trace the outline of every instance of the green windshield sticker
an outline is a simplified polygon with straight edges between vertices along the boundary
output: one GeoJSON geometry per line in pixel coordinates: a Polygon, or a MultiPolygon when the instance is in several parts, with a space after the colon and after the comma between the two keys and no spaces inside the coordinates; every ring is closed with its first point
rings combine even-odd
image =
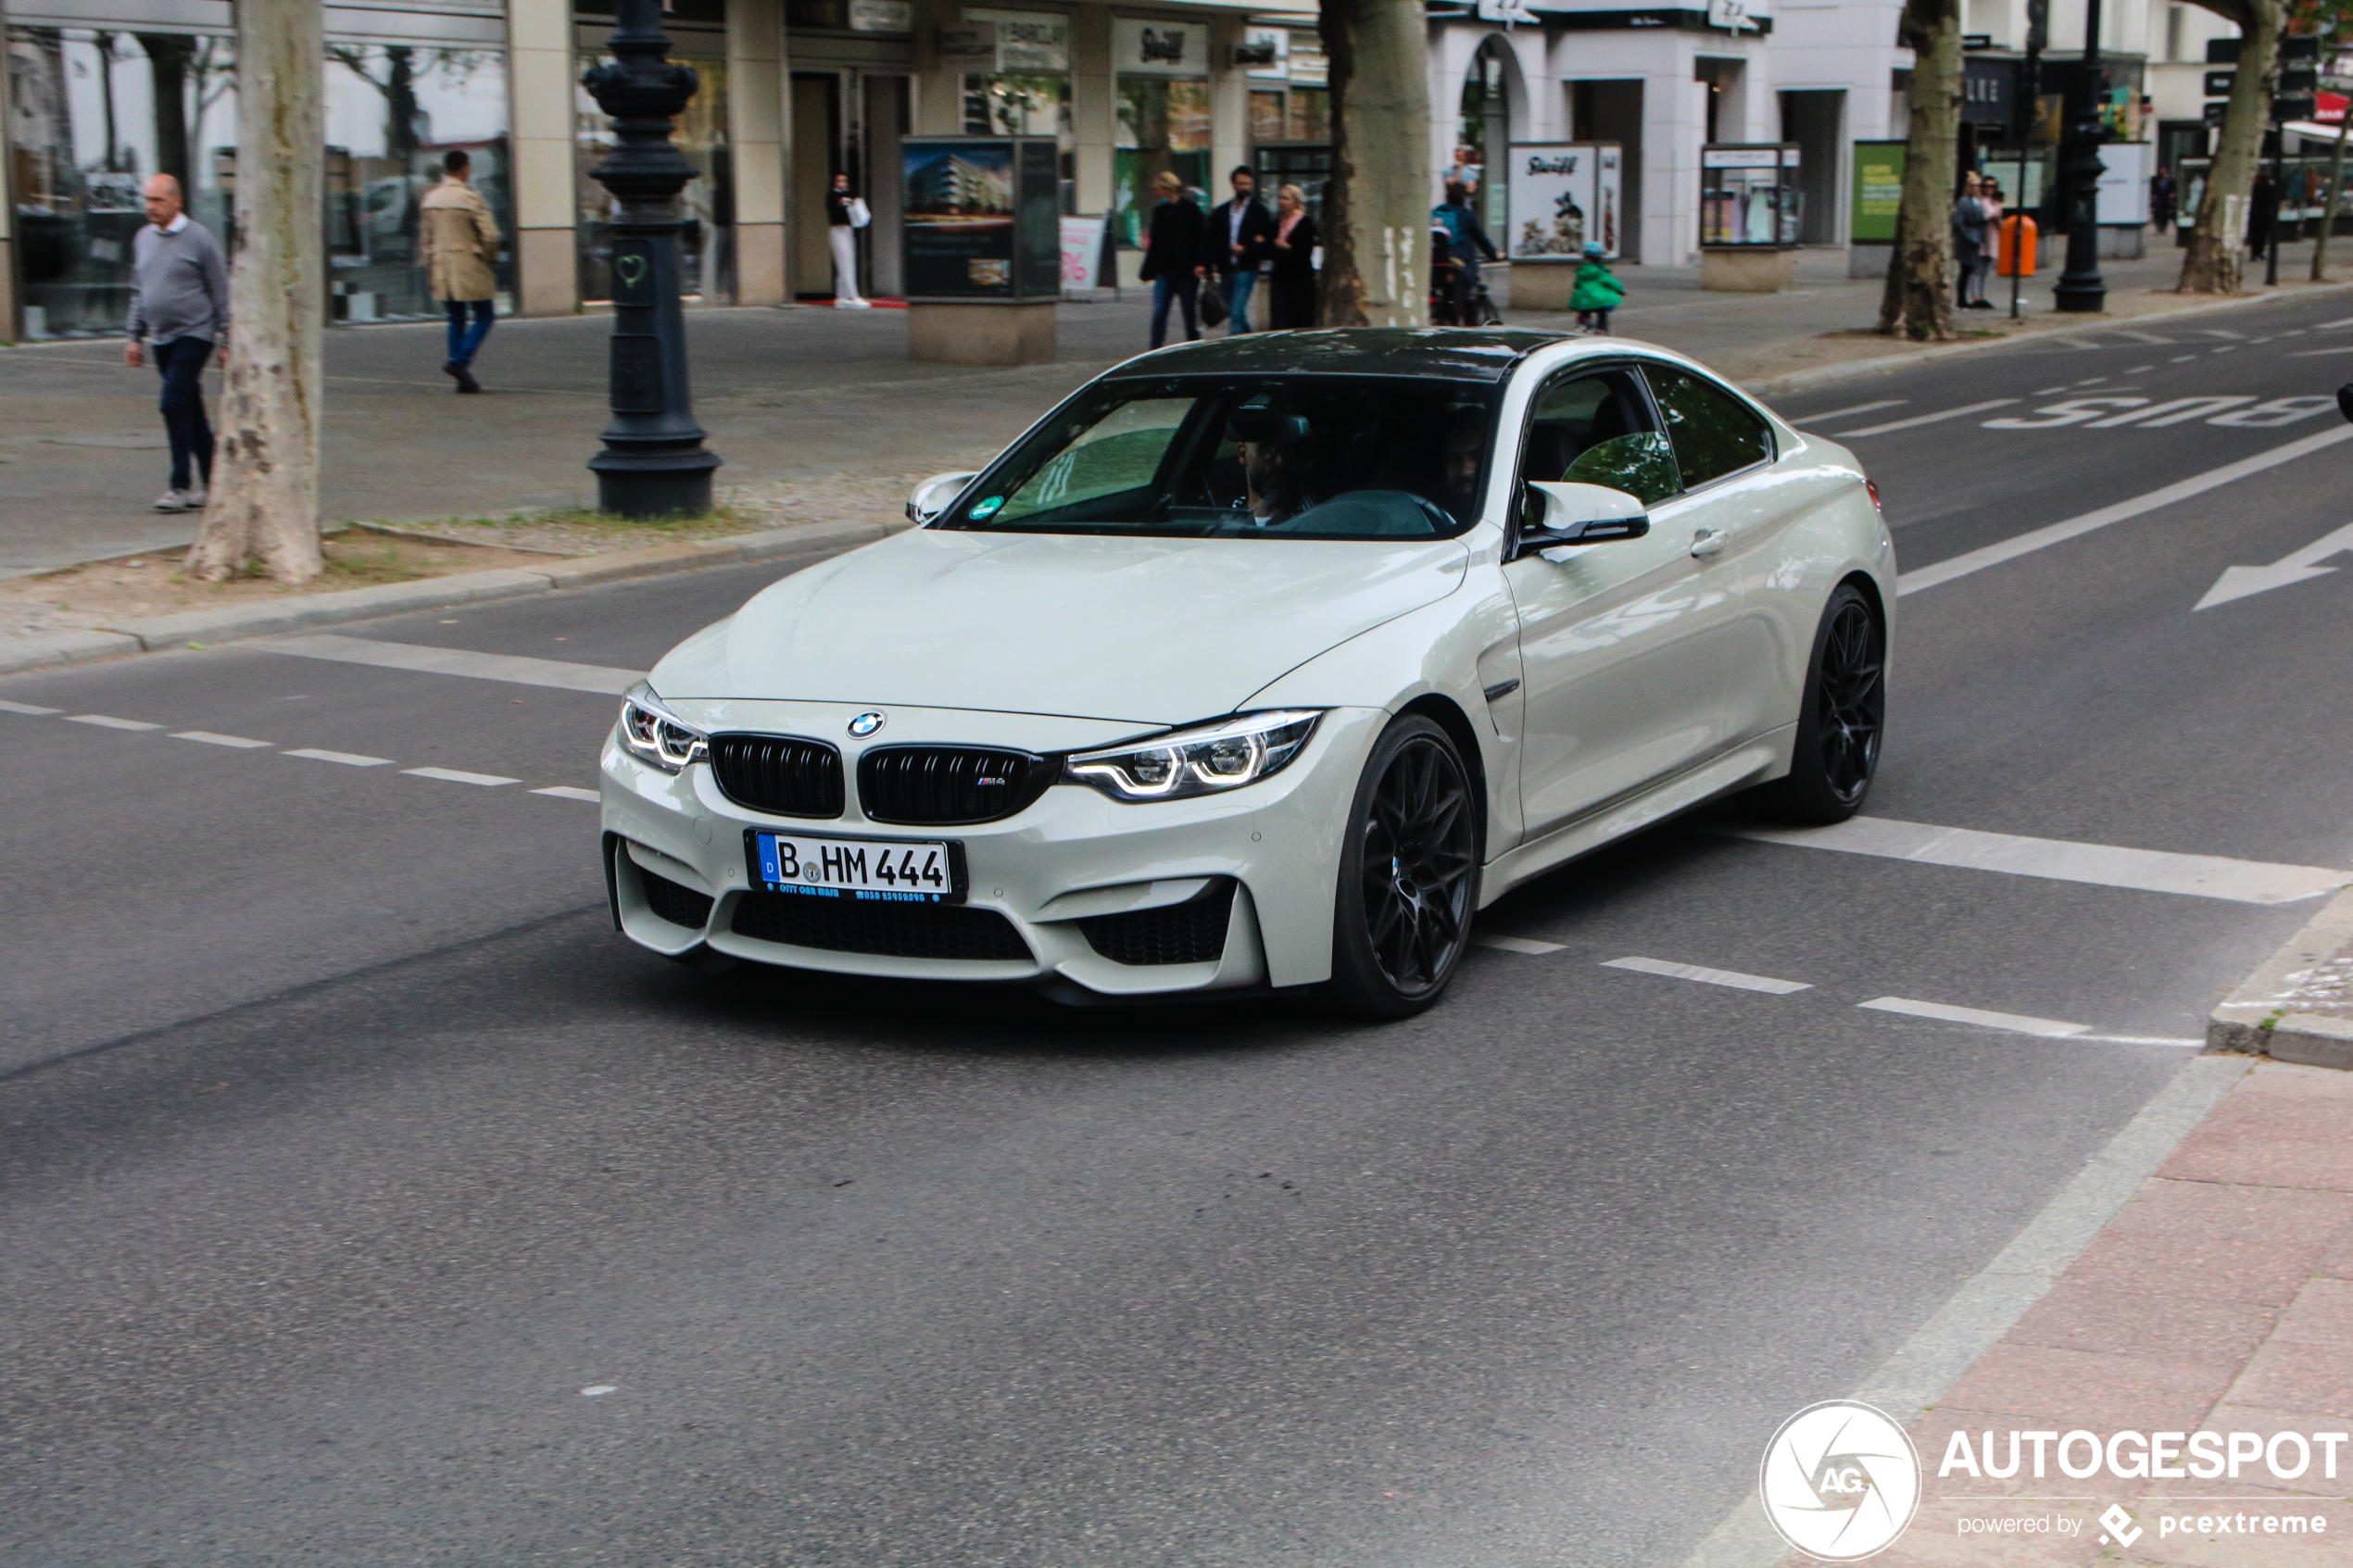
{"type": "Polygon", "coordinates": [[[1005,498],[1000,495],[987,498],[975,504],[970,510],[970,517],[976,521],[985,519],[992,515],[1003,506],[1005,498]]]}

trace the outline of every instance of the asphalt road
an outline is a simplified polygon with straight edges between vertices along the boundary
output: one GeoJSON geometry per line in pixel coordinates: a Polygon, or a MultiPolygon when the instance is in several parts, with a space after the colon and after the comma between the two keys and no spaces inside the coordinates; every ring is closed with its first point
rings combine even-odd
{"type": "MultiPolygon", "coordinates": [[[[1444,1006],[1403,1025],[1346,1028],[1284,1004],[1068,1012],[1027,997],[754,972],[703,979],[625,946],[604,917],[589,803],[536,790],[587,787],[610,699],[587,693],[299,658],[250,644],[0,681],[0,718],[8,799],[0,1038],[0,1563],[1331,1564],[1675,1564],[1736,1500],[1782,1417],[1855,1387],[2179,1069],[2209,1006],[2314,909],[1736,839],[1728,813],[1677,822],[1514,894],[1481,922],[1553,951],[1478,950],[1444,1006]],[[1889,997],[2081,1025],[2066,1038],[1861,1008],[1889,997]],[[1607,966],[1629,955],[1806,984],[1784,996],[1607,966]],[[517,781],[488,786],[409,773],[421,766],[517,781]]],[[[2353,571],[2194,610],[2225,568],[2276,563],[2343,525],[2347,443],[1906,596],[1890,741],[1873,819],[2289,866],[2353,867],[2353,571]]],[[[1789,399],[1799,422],[1836,436],[2003,398],[2001,407],[1863,435],[1909,571],[2344,427],[2332,410],[2273,426],[2210,422],[2280,397],[2325,396],[2353,368],[2353,307],[2322,299],[1973,355],[1789,399]],[[2072,396],[2248,398],[2164,427],[1988,429],[2072,396]]],[[[371,624],[365,638],[635,669],[785,569],[773,564],[371,624]]]]}

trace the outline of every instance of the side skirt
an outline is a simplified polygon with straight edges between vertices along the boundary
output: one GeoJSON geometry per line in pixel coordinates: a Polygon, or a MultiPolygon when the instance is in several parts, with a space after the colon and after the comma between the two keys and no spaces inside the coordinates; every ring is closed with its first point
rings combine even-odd
{"type": "Polygon", "coordinates": [[[1769,732],[1628,799],[1611,803],[1504,854],[1483,868],[1478,906],[1483,909],[1513,888],[1612,841],[1646,829],[1723,795],[1788,773],[1797,726],[1791,724],[1769,732]]]}

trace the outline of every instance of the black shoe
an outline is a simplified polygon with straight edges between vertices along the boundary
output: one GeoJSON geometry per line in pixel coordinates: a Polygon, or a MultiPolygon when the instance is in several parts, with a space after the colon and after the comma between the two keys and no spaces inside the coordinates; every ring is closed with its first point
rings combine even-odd
{"type": "Polygon", "coordinates": [[[462,379],[466,373],[466,368],[462,366],[454,360],[445,361],[443,368],[444,373],[457,379],[462,379]]]}
{"type": "Polygon", "coordinates": [[[458,391],[461,394],[478,394],[484,389],[472,374],[469,367],[452,362],[450,369],[458,383],[458,391]]]}

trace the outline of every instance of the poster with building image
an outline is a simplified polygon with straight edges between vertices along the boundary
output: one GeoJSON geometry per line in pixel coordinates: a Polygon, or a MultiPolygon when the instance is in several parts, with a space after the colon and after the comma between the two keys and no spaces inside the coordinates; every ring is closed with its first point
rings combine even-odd
{"type": "Polygon", "coordinates": [[[1500,247],[1511,261],[1554,262],[1579,260],[1588,242],[1599,242],[1609,257],[1618,255],[1622,220],[1622,152],[1616,144],[1515,144],[1508,150],[1508,232],[1500,247]]]}
{"type": "Polygon", "coordinates": [[[928,138],[902,142],[905,289],[910,297],[1012,297],[1015,255],[1014,142],[1009,138],[928,138]]]}

